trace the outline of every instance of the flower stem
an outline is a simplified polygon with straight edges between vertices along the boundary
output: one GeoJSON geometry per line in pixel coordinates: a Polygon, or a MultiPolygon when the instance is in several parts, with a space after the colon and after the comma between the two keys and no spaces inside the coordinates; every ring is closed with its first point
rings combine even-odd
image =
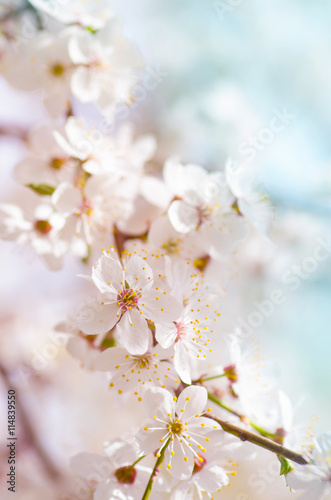
{"type": "Polygon", "coordinates": [[[170,441],[169,437],[166,443],[162,448],[160,452],[160,456],[158,457],[150,477],[144,493],[142,499],[143,500],[148,500],[150,496],[155,480],[159,472],[164,459],[164,454],[167,447],[170,441]]]}
{"type": "Polygon", "coordinates": [[[201,379],[198,381],[201,383],[209,381],[223,377],[227,375],[228,374],[224,373],[223,374],[212,376],[207,378],[201,379]]]}
{"type": "Polygon", "coordinates": [[[275,438],[274,434],[273,434],[258,426],[252,422],[244,415],[234,410],[225,404],[214,395],[210,393],[208,393],[208,398],[211,402],[212,401],[230,413],[236,416],[243,422],[248,424],[256,430],[261,435],[270,439],[274,439],[275,438]]]}
{"type": "Polygon", "coordinates": [[[238,417],[241,421],[246,422],[247,422],[247,417],[244,415],[232,409],[224,403],[213,394],[208,392],[208,399],[224,409],[230,413],[238,417]]]}
{"type": "Polygon", "coordinates": [[[143,455],[137,459],[131,466],[132,468],[144,458],[145,458],[145,455],[143,455]]]}
{"type": "Polygon", "coordinates": [[[224,431],[233,435],[237,437],[243,441],[247,441],[284,457],[294,462],[302,465],[306,465],[308,463],[303,456],[298,453],[286,448],[279,444],[267,438],[241,428],[237,426],[226,421],[224,421],[213,415],[209,414],[205,414],[205,416],[214,420],[221,426],[224,431]]]}

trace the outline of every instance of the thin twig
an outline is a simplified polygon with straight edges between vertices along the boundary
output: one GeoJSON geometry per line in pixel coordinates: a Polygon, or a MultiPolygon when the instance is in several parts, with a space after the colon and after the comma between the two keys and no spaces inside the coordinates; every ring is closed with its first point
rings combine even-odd
{"type": "Polygon", "coordinates": [[[24,141],[27,139],[28,133],[26,130],[19,128],[14,125],[10,125],[6,126],[0,124],[0,136],[12,136],[21,140],[24,141]]]}
{"type": "Polygon", "coordinates": [[[28,3],[26,1],[23,5],[15,9],[10,9],[2,15],[0,17],[0,23],[6,22],[7,21],[19,15],[30,8],[28,3]]]}
{"type": "Polygon", "coordinates": [[[284,457],[294,462],[302,465],[306,465],[308,463],[303,456],[298,453],[286,448],[283,446],[265,437],[256,434],[252,432],[248,431],[226,421],[222,420],[215,416],[207,413],[205,416],[214,420],[221,426],[224,431],[233,435],[237,437],[242,441],[247,441],[284,457]]]}
{"type": "Polygon", "coordinates": [[[249,424],[247,417],[244,415],[231,408],[224,403],[213,394],[208,392],[208,399],[224,409],[230,413],[236,416],[242,421],[246,423],[247,421],[249,424]]]}

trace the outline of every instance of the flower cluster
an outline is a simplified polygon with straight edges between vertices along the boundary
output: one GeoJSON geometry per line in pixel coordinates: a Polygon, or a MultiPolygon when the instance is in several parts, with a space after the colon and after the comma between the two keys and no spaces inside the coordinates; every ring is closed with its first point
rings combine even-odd
{"type": "Polygon", "coordinates": [[[24,91],[39,91],[45,110],[45,121],[28,133],[25,155],[14,168],[14,175],[27,194],[19,204],[7,203],[0,204],[0,234],[3,239],[31,245],[52,269],[61,268],[65,254],[71,253],[84,263],[94,292],[92,297],[80,307],[70,325],[68,350],[89,369],[106,373],[110,390],[117,402],[130,405],[135,398],[142,403],[149,417],[128,440],[114,440],[106,445],[105,456],[82,452],[71,459],[71,468],[85,480],[93,500],[167,498],[174,500],[217,498],[222,488],[229,485],[237,461],[254,456],[237,438],[254,442],[254,434],[265,439],[263,447],[281,453],[285,445],[291,447],[280,463],[291,487],[305,488],[310,478],[306,498],[322,498],[330,489],[330,445],[328,436],[314,442],[307,458],[299,457],[308,429],[294,425],[292,406],[287,396],[278,389],[273,364],[264,360],[258,345],[244,345],[238,328],[229,336],[221,317],[227,306],[225,290],[239,250],[252,237],[267,237],[273,212],[269,198],[261,191],[256,170],[250,165],[238,165],[229,160],[225,167],[212,172],[200,165],[183,163],[172,155],[162,165],[155,159],[156,139],[150,133],[136,137],[131,123],[117,124],[117,105],[130,104],[143,67],[142,58],[132,42],[126,39],[106,0],[100,2],[77,0],[58,6],[57,1],[31,0],[28,7],[39,19],[39,30],[18,49],[13,41],[20,21],[19,15],[3,20],[0,59],[1,70],[10,85],[24,91]],[[140,463],[148,454],[155,458],[155,468],[145,467],[140,463]],[[304,472],[293,468],[295,462],[303,464],[304,472]],[[90,114],[99,117],[99,123],[91,123],[90,114]]]}

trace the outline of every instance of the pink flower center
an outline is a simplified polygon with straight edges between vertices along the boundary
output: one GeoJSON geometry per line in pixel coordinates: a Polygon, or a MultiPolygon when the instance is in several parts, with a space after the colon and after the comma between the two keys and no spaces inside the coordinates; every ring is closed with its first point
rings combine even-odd
{"type": "Polygon", "coordinates": [[[90,200],[84,199],[82,203],[79,208],[80,215],[84,213],[89,216],[92,214],[93,210],[93,204],[90,200]]]}
{"type": "Polygon", "coordinates": [[[235,364],[233,364],[225,367],[224,368],[224,372],[230,383],[237,381],[238,377],[238,373],[235,364]]]}
{"type": "Polygon", "coordinates": [[[194,463],[193,474],[200,472],[207,462],[205,458],[199,454],[198,453],[198,457],[194,457],[194,463]]]}
{"type": "Polygon", "coordinates": [[[139,296],[138,292],[131,289],[126,289],[121,291],[118,295],[117,300],[118,300],[117,304],[121,307],[123,313],[124,312],[133,308],[137,308],[140,295],[139,296]]]}
{"type": "Polygon", "coordinates": [[[176,342],[182,340],[186,335],[186,327],[184,323],[180,322],[176,323],[175,323],[177,331],[177,335],[176,342]]]}

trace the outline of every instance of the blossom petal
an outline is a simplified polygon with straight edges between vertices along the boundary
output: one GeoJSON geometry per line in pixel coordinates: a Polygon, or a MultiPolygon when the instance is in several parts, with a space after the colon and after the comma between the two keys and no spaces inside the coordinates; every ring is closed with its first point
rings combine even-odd
{"type": "Polygon", "coordinates": [[[84,305],[79,311],[77,315],[77,323],[79,327],[84,333],[92,335],[102,334],[107,332],[113,328],[118,320],[117,314],[119,309],[117,303],[103,305],[98,301],[94,301],[87,305],[84,305]]]}
{"type": "Polygon", "coordinates": [[[139,288],[143,288],[147,287],[150,288],[153,278],[153,272],[150,266],[141,258],[137,256],[132,256],[125,264],[125,278],[130,287],[134,289],[139,288]]]}
{"type": "Polygon", "coordinates": [[[179,318],[182,310],[182,308],[178,301],[171,295],[161,290],[157,291],[151,289],[144,293],[144,306],[139,306],[141,311],[142,311],[147,319],[150,319],[154,322],[163,323],[173,321],[179,318]]]}
{"type": "MultiPolygon", "coordinates": [[[[189,423],[190,430],[191,429],[199,429],[199,430],[203,429],[204,434],[209,433],[215,431],[213,430],[221,429],[220,425],[215,421],[212,419],[205,417],[194,417],[189,423]]],[[[185,417],[188,418],[188,412],[185,411],[185,417]]]]}
{"type": "Polygon", "coordinates": [[[160,207],[165,210],[167,209],[171,202],[173,198],[173,194],[169,191],[166,185],[160,180],[154,177],[149,176],[145,176],[142,180],[140,189],[142,194],[147,201],[153,205],[160,207]]]}
{"type": "Polygon", "coordinates": [[[189,480],[185,480],[187,481],[182,481],[177,484],[173,490],[171,494],[171,500],[187,500],[189,497],[189,491],[193,483],[189,480]]]}
{"type": "Polygon", "coordinates": [[[81,191],[70,184],[63,181],[57,188],[54,192],[52,196],[52,201],[55,207],[59,212],[66,213],[71,213],[79,208],[82,202],[82,196],[81,191]]]}
{"type": "Polygon", "coordinates": [[[71,59],[74,64],[88,64],[93,56],[92,50],[93,44],[93,40],[90,32],[82,31],[76,34],[69,39],[68,44],[68,52],[71,59]]]}
{"type": "Polygon", "coordinates": [[[96,359],[95,365],[95,369],[101,371],[112,372],[116,372],[116,366],[120,365],[126,361],[126,356],[128,355],[128,351],[126,349],[119,347],[113,347],[107,349],[101,353],[99,355],[96,359]]]}
{"type": "Polygon", "coordinates": [[[155,421],[147,422],[144,428],[140,429],[134,438],[139,447],[140,451],[147,455],[148,454],[152,453],[161,447],[164,443],[163,439],[167,432],[166,429],[158,430],[153,430],[153,427],[155,427],[155,421]]]}
{"type": "Polygon", "coordinates": [[[131,444],[126,442],[120,438],[116,438],[109,442],[108,442],[105,448],[105,452],[110,459],[113,463],[115,467],[121,466],[128,465],[132,464],[137,458],[137,448],[131,444]]]}
{"type": "Polygon", "coordinates": [[[165,462],[171,465],[171,469],[169,469],[170,474],[179,479],[182,480],[188,479],[192,475],[194,464],[194,460],[192,451],[186,446],[182,447],[177,438],[173,443],[173,447],[169,445],[165,453],[165,462]],[[170,455],[172,451],[174,454],[170,455]]]}
{"type": "Polygon", "coordinates": [[[177,331],[176,327],[173,322],[171,323],[162,323],[164,324],[156,323],[155,326],[155,335],[156,339],[162,347],[162,348],[167,349],[174,343],[177,337],[177,331]]]}
{"type": "Polygon", "coordinates": [[[208,398],[207,390],[205,388],[197,386],[191,386],[184,389],[179,396],[176,405],[176,414],[181,414],[180,410],[184,408],[185,410],[185,420],[198,414],[203,413],[206,407],[208,398]]]}
{"type": "Polygon", "coordinates": [[[96,101],[99,97],[101,92],[101,88],[99,85],[97,80],[94,75],[89,68],[81,66],[74,71],[71,80],[71,88],[72,92],[80,101],[85,102],[96,101]]]}
{"type": "Polygon", "coordinates": [[[150,334],[150,331],[145,318],[136,310],[131,310],[124,313],[116,328],[116,337],[120,344],[131,354],[138,355],[142,355],[148,350],[150,334]]]}
{"type": "Polygon", "coordinates": [[[116,298],[119,290],[123,289],[123,286],[121,282],[123,282],[123,273],[122,268],[120,262],[107,255],[103,255],[96,263],[93,268],[92,273],[92,278],[94,283],[99,290],[104,293],[108,293],[110,292],[116,294],[116,298]]]}
{"type": "Polygon", "coordinates": [[[180,341],[175,344],[174,366],[176,370],[183,382],[187,384],[191,384],[191,369],[189,361],[189,353],[184,344],[180,341]]]}
{"type": "Polygon", "coordinates": [[[155,387],[148,390],[145,395],[143,401],[145,409],[147,414],[152,417],[155,415],[159,417],[164,420],[168,419],[168,414],[174,415],[174,411],[175,405],[173,397],[171,393],[164,389],[155,387]]]}
{"type": "Polygon", "coordinates": [[[113,470],[113,467],[109,459],[105,456],[97,454],[91,453],[87,453],[83,452],[78,454],[71,458],[70,462],[70,466],[73,471],[77,474],[86,479],[90,481],[95,481],[100,482],[108,478],[113,470]]]}
{"type": "Polygon", "coordinates": [[[229,478],[225,471],[219,465],[213,464],[214,465],[207,466],[203,468],[196,477],[196,483],[200,486],[202,490],[208,491],[212,493],[217,491],[223,486],[229,485],[229,478]]]}
{"type": "Polygon", "coordinates": [[[199,223],[199,214],[197,208],[183,201],[175,200],[171,204],[168,210],[168,216],[171,223],[177,232],[186,234],[198,227],[199,223]]]}

